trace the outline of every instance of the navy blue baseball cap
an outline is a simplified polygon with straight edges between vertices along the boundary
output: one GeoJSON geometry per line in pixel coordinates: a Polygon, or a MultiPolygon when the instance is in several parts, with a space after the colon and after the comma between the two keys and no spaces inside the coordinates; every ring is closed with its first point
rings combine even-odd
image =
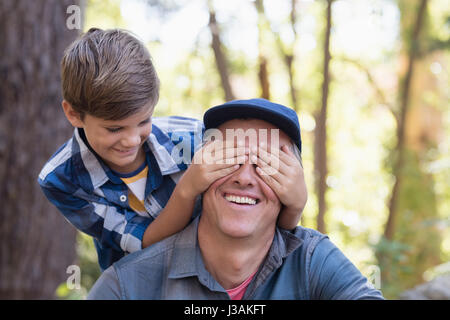
{"type": "Polygon", "coordinates": [[[254,118],[266,121],[274,125],[286,133],[298,147],[301,153],[301,140],[300,127],[298,117],[294,110],[283,105],[271,102],[265,99],[257,98],[258,99],[240,100],[234,100],[211,108],[207,110],[203,117],[203,121],[206,129],[216,128],[227,121],[234,119],[245,118],[254,118]]]}

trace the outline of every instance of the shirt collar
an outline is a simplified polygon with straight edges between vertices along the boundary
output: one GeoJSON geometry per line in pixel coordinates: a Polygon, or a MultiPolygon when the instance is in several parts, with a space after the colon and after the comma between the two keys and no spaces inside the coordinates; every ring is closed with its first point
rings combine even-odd
{"type": "MultiPolygon", "coordinates": [[[[212,277],[205,267],[203,261],[197,239],[198,231],[199,216],[187,227],[183,231],[179,233],[175,243],[175,248],[172,262],[169,268],[169,278],[174,279],[183,278],[193,276],[197,276],[202,283],[209,287],[222,288],[212,277]]],[[[259,269],[260,273],[254,276],[259,278],[258,284],[263,282],[270,272],[280,267],[284,259],[300,246],[304,242],[294,234],[286,230],[276,228],[273,241],[266,258],[259,269]]]]}
{"type": "Polygon", "coordinates": [[[145,148],[149,148],[145,151],[149,150],[152,152],[157,162],[160,169],[162,175],[166,175],[175,173],[187,169],[187,165],[184,163],[177,163],[172,156],[172,153],[180,152],[176,147],[170,136],[153,123],[152,126],[152,131],[143,147],[145,148]]]}
{"type": "MultiPolygon", "coordinates": [[[[77,166],[84,166],[89,174],[91,181],[92,187],[89,185],[83,186],[83,189],[95,189],[102,185],[109,179],[107,175],[103,166],[103,161],[100,160],[95,153],[91,148],[87,142],[82,137],[85,133],[81,130],[83,129],[75,128],[74,133],[74,143],[78,143],[78,149],[80,154],[80,158],[74,158],[81,161],[83,163],[76,163],[77,166]]],[[[77,150],[77,148],[73,148],[73,150],[77,150]]]]}

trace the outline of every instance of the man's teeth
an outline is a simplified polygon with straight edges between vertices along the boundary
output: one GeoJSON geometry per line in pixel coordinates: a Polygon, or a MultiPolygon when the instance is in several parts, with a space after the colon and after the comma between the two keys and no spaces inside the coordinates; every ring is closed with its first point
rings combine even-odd
{"type": "Polygon", "coordinates": [[[225,198],[227,201],[236,203],[245,204],[255,205],[256,203],[256,199],[251,198],[247,197],[242,197],[231,195],[226,195],[225,198]]]}

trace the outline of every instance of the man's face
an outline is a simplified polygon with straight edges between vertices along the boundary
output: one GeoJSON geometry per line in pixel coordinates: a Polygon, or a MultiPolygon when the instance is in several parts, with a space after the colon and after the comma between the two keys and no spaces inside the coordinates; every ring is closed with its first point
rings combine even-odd
{"type": "Polygon", "coordinates": [[[85,132],[87,140],[96,153],[100,156],[111,169],[125,173],[131,171],[143,162],[141,155],[143,155],[142,146],[151,132],[151,116],[153,112],[153,108],[143,108],[143,110],[122,120],[112,121],[105,120],[88,115],[86,115],[83,121],[83,128],[85,132]]]}
{"type": "MultiPolygon", "coordinates": [[[[209,220],[209,224],[227,236],[237,238],[257,236],[269,231],[274,230],[277,218],[281,208],[281,203],[274,192],[261,178],[256,171],[256,166],[248,161],[237,170],[231,174],[215,181],[203,195],[203,217],[209,220]]],[[[257,134],[257,141],[246,139],[245,145],[251,149],[256,142],[256,147],[262,142],[267,144],[269,151],[272,144],[279,148],[284,145],[290,145],[291,141],[287,135],[276,127],[265,121],[257,119],[235,119],[226,122],[218,128],[226,140],[226,130],[231,129],[255,130],[257,134]],[[272,128],[279,131],[279,141],[270,141],[272,128]],[[267,135],[260,134],[260,129],[266,129],[267,135]]]]}

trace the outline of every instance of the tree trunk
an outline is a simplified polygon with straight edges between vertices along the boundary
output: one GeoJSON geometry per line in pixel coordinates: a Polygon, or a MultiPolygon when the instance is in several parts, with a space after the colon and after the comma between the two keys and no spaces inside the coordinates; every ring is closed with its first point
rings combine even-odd
{"type": "Polygon", "coordinates": [[[261,90],[261,98],[265,99],[270,100],[270,84],[268,75],[267,64],[267,60],[264,55],[259,54],[259,67],[258,76],[260,84],[261,90]]]}
{"type": "MultiPolygon", "coordinates": [[[[271,30],[278,48],[287,70],[288,74],[290,93],[292,104],[292,106],[297,112],[299,107],[299,101],[297,92],[298,90],[295,85],[294,74],[295,48],[298,38],[295,26],[297,22],[297,0],[291,0],[290,25],[293,35],[293,40],[290,45],[286,45],[282,40],[279,33],[275,30],[271,30]]],[[[267,20],[267,17],[265,13],[264,5],[262,0],[256,0],[255,3],[259,16],[259,25],[265,26],[270,29],[270,24],[267,20]]],[[[258,28],[263,29],[262,26],[258,28]]],[[[260,64],[260,70],[262,65],[260,64]]]]}
{"type": "Polygon", "coordinates": [[[235,98],[231,85],[229,77],[229,73],[226,59],[223,50],[218,27],[215,15],[215,12],[212,8],[209,2],[209,27],[212,37],[212,41],[211,45],[214,52],[217,68],[219,72],[223,89],[224,91],[226,101],[234,100],[235,98]]]}
{"type": "Polygon", "coordinates": [[[324,62],[322,92],[322,101],[320,110],[316,113],[315,117],[316,121],[314,149],[315,153],[314,157],[315,169],[315,176],[316,192],[318,200],[317,230],[324,233],[326,232],[325,222],[326,202],[326,179],[328,171],[327,168],[327,149],[326,151],[327,135],[326,124],[330,77],[329,74],[329,66],[331,57],[330,52],[330,36],[332,20],[331,19],[331,10],[332,0],[327,0],[327,4],[326,25],[324,43],[324,62]]]}
{"type": "Polygon", "coordinates": [[[37,182],[38,175],[43,165],[62,143],[70,137],[72,130],[61,109],[60,66],[63,50],[78,34],[78,30],[68,30],[66,20],[70,15],[66,13],[67,7],[78,2],[73,0],[34,1],[24,0],[1,0],[0,5],[0,179],[0,202],[2,206],[0,213],[0,299],[53,299],[56,287],[67,278],[66,268],[75,261],[75,229],[67,223],[55,207],[46,200],[37,182]]]}
{"type": "Polygon", "coordinates": [[[298,36],[296,31],[297,15],[296,10],[297,12],[297,0],[291,0],[291,8],[290,23],[292,31],[294,35],[294,40],[292,45],[292,49],[290,54],[285,54],[284,56],[285,62],[287,66],[289,77],[290,90],[292,103],[295,110],[298,111],[299,105],[297,93],[297,89],[295,85],[294,76],[294,69],[295,51],[295,47],[297,40],[298,36]]]}
{"type": "Polygon", "coordinates": [[[263,34],[267,26],[264,8],[262,0],[257,0],[254,2],[258,15],[258,51],[259,49],[258,60],[259,68],[258,75],[261,91],[261,98],[265,99],[270,100],[270,84],[268,75],[267,60],[264,50],[264,45],[263,41],[264,37],[263,34]]]}
{"type": "Polygon", "coordinates": [[[400,111],[397,126],[397,159],[393,169],[393,173],[396,178],[393,187],[389,204],[389,212],[387,222],[385,227],[384,236],[387,240],[392,240],[395,229],[395,221],[397,210],[398,195],[402,180],[402,170],[404,162],[405,152],[405,133],[406,117],[409,107],[410,87],[413,74],[415,60],[418,54],[418,44],[419,36],[422,26],[424,17],[426,12],[427,0],[421,0],[421,2],[417,12],[417,16],[411,37],[408,55],[408,63],[406,73],[400,87],[400,111]]]}

